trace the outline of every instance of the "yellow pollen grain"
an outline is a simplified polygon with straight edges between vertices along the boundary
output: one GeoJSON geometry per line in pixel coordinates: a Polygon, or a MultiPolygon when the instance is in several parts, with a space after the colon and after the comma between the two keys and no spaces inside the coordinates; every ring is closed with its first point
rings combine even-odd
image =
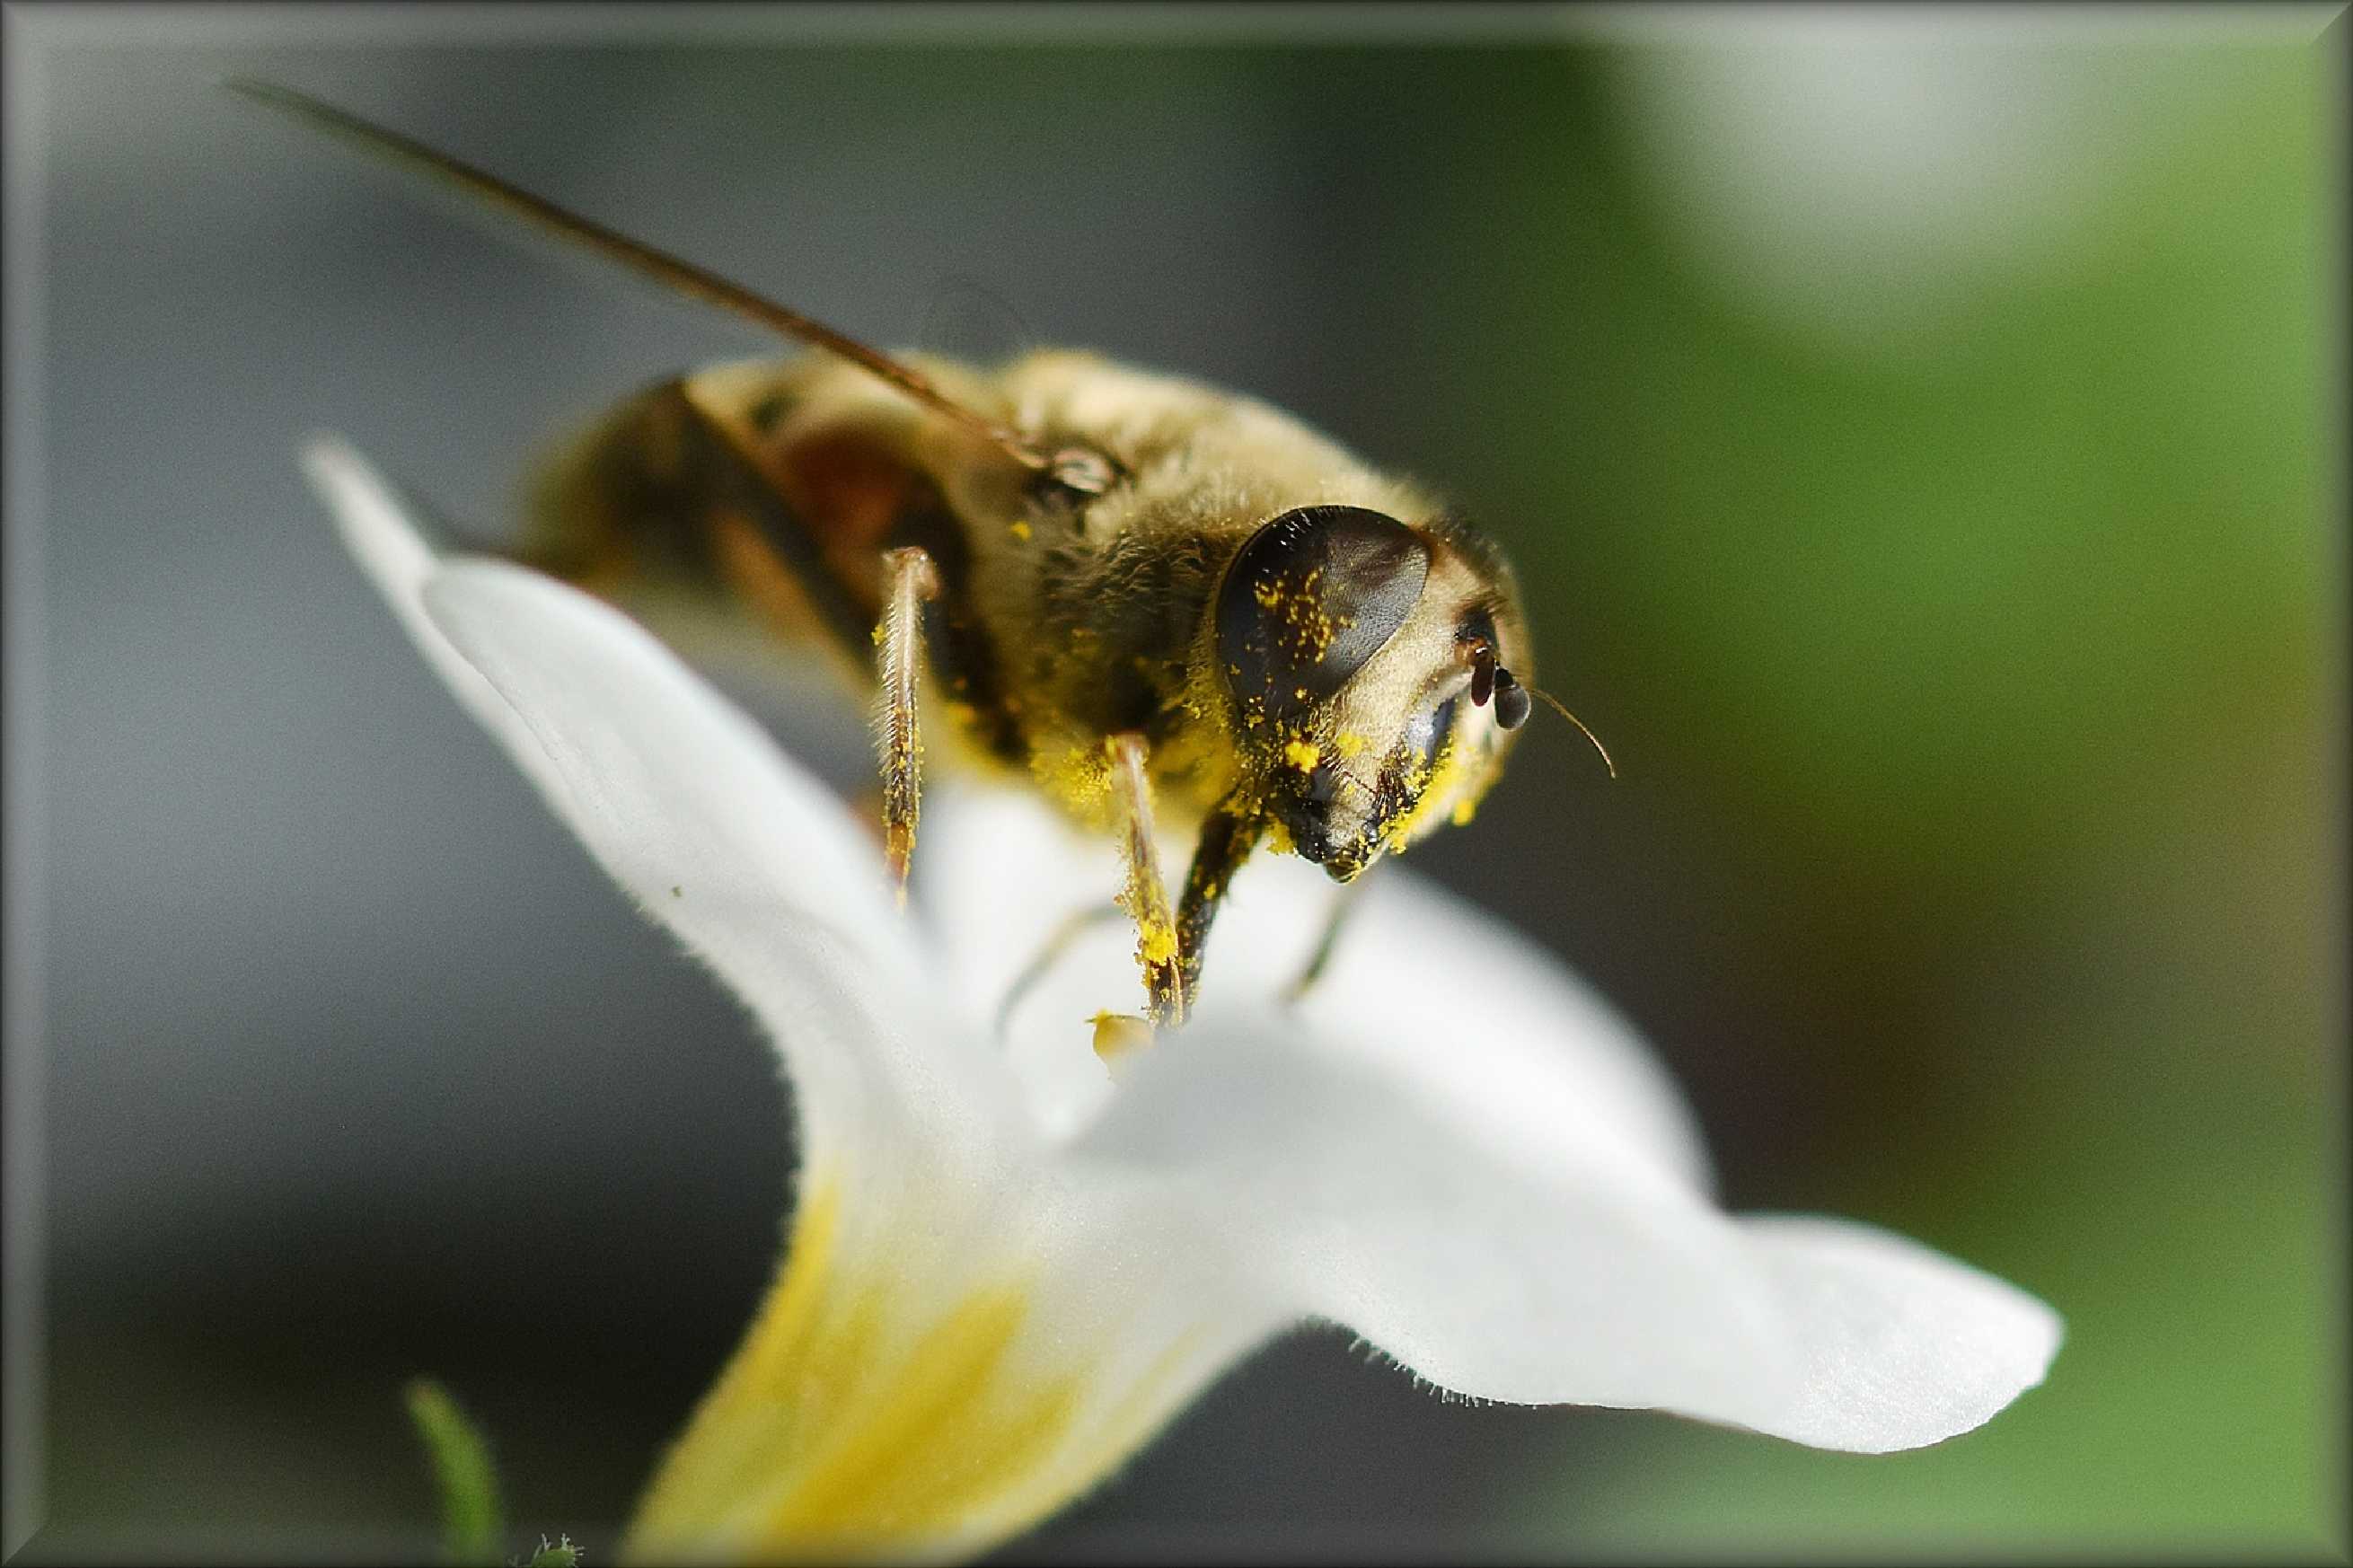
{"type": "Polygon", "coordinates": [[[1360,754],[1366,749],[1368,742],[1361,733],[1351,731],[1343,731],[1335,737],[1335,748],[1343,759],[1352,759],[1360,754]]]}
{"type": "Polygon", "coordinates": [[[1017,521],[1010,525],[1009,531],[1017,541],[1028,542],[1032,536],[1032,527],[1026,521],[1017,521]]]}
{"type": "Polygon", "coordinates": [[[1385,824],[1386,837],[1393,853],[1401,854],[1436,809],[1438,802],[1445,798],[1461,773],[1461,753],[1451,735],[1430,765],[1415,767],[1405,775],[1402,785],[1412,805],[1385,824]]]}
{"type": "Polygon", "coordinates": [[[1152,1026],[1147,1020],[1133,1016],[1103,1011],[1095,1015],[1092,1020],[1092,1048],[1099,1058],[1108,1065],[1151,1043],[1154,1037],[1152,1026]]]}
{"type": "Polygon", "coordinates": [[[1321,749],[1314,742],[1301,739],[1290,741],[1285,746],[1283,755],[1289,763],[1302,773],[1311,773],[1321,759],[1321,749]]]}
{"type": "Polygon", "coordinates": [[[1176,958],[1177,943],[1174,931],[1155,921],[1139,929],[1138,953],[1145,963],[1155,965],[1166,965],[1176,958]]]}

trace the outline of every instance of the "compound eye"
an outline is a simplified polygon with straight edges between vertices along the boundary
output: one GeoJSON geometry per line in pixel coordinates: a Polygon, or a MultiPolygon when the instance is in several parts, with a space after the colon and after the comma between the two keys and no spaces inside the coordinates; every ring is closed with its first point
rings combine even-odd
{"type": "Polygon", "coordinates": [[[1508,669],[1498,668],[1493,670],[1492,693],[1494,702],[1496,724],[1504,731],[1516,730],[1526,721],[1531,710],[1531,699],[1526,689],[1519,684],[1508,669]]]}
{"type": "Polygon", "coordinates": [[[1419,600],[1430,564],[1428,545],[1397,519],[1367,509],[1333,505],[1294,509],[1262,525],[1235,558],[1220,589],[1216,613],[1219,656],[1236,697],[1278,721],[1293,719],[1335,692],[1394,636],[1419,600]]]}

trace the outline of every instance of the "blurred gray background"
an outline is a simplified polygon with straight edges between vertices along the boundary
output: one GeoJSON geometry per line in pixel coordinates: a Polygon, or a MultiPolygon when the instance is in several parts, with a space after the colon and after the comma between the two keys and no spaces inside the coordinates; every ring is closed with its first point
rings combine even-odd
{"type": "Polygon", "coordinates": [[[396,1393],[419,1370],[441,1375],[494,1434],[518,1530],[565,1530],[603,1552],[653,1458],[736,1338],[771,1268],[791,1161],[769,1058],[724,998],[642,927],[428,675],[343,554],[293,464],[300,437],[327,427],[489,534],[541,445],[646,380],[764,345],[727,322],[481,225],[216,89],[232,73],[278,79],[402,129],[881,343],[957,347],[977,289],[1040,341],[1086,346],[1258,393],[1460,500],[1519,556],[1550,684],[1612,744],[1627,776],[1611,786],[1566,728],[1540,725],[1481,819],[1415,863],[1529,929],[1638,1020],[1697,1103],[1734,1208],[1824,1208],[1894,1225],[2050,1297],[2072,1325],[2052,1384],[1984,1431],[1926,1455],[1854,1462],[1638,1415],[1447,1405],[1317,1331],[1278,1343],[1219,1386],[1115,1482],[1017,1552],[1367,1556],[2248,1540],[2296,1551],[2337,1531],[2339,1254],[2340,591],[2327,395],[2331,98],[2318,13],[2175,29],[1752,16],[1652,30],[1597,17],[978,17],[846,12],[326,14],[9,11],[11,935],[46,1136],[13,1179],[11,1294],[45,1239],[44,1553],[401,1556],[430,1541],[432,1500],[396,1393]]]}

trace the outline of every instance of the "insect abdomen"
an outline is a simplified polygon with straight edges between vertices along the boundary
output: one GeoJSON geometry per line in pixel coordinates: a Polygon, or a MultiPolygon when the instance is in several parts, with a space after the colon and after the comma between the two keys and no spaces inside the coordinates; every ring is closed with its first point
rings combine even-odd
{"type": "Polygon", "coordinates": [[[628,399],[554,457],[533,485],[522,558],[534,566],[635,609],[752,616],[786,640],[826,639],[866,668],[878,603],[871,572],[846,577],[821,532],[825,521],[789,503],[743,433],[695,399],[687,378],[670,378],[628,399]]]}
{"type": "Polygon", "coordinates": [[[909,544],[926,550],[938,571],[942,591],[923,614],[927,661],[983,751],[1005,763],[1025,763],[1029,746],[1008,702],[997,650],[973,606],[971,553],[965,530],[929,476],[904,453],[902,427],[861,401],[845,405],[805,395],[804,361],[777,365],[725,367],[658,383],[620,405],[554,458],[533,487],[524,561],[633,610],[680,641],[691,638],[696,618],[749,619],[785,642],[829,644],[844,674],[862,690],[874,679],[874,631],[881,615],[883,552],[909,544]]]}

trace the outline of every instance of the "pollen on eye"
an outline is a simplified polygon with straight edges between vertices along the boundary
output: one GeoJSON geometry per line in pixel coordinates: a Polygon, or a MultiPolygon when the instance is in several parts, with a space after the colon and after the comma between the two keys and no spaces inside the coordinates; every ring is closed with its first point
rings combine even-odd
{"type": "Polygon", "coordinates": [[[1314,742],[1295,738],[1285,745],[1283,754],[1286,761],[1293,767],[1303,773],[1312,772],[1321,759],[1321,749],[1314,742]]]}

